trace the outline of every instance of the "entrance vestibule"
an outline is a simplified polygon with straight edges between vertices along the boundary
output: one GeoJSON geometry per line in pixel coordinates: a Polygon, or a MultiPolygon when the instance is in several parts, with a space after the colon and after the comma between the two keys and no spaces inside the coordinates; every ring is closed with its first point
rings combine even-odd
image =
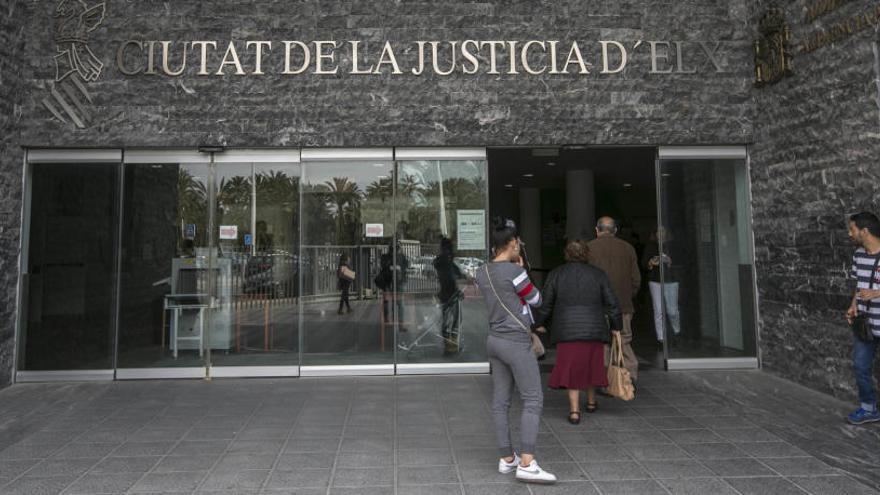
{"type": "Polygon", "coordinates": [[[502,148],[489,150],[491,214],[515,219],[525,243],[533,278],[540,284],[549,271],[563,263],[563,247],[568,238],[595,239],[596,218],[606,216],[615,218],[618,228],[617,236],[634,246],[639,262],[643,283],[634,300],[633,346],[643,366],[667,367],[671,369],[710,367],[753,367],[757,366],[753,268],[749,209],[747,164],[744,150],[703,148],[597,147],[502,148]],[[654,251],[670,261],[651,274],[647,252],[654,251]],[[658,226],[664,240],[658,243],[658,226]]]}

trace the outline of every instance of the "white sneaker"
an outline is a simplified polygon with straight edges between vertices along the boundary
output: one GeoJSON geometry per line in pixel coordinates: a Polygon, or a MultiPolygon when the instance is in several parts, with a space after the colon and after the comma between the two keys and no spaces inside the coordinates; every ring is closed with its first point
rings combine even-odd
{"type": "Polygon", "coordinates": [[[541,484],[554,484],[557,480],[556,476],[541,469],[535,460],[533,460],[528,467],[517,466],[516,479],[521,482],[541,484]]]}
{"type": "Polygon", "coordinates": [[[515,471],[521,461],[520,457],[514,453],[514,457],[513,461],[509,463],[504,460],[504,458],[499,459],[498,469],[499,473],[504,474],[508,474],[515,471]]]}

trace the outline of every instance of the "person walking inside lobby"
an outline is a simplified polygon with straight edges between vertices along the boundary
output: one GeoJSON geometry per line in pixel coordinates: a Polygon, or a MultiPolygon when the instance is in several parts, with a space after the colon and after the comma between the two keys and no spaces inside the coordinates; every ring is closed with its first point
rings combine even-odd
{"type": "Polygon", "coordinates": [[[676,264],[681,262],[681,258],[675,250],[676,246],[673,242],[672,233],[663,227],[658,227],[654,232],[650,242],[643,251],[642,264],[648,270],[649,286],[653,307],[658,348],[662,348],[665,339],[664,332],[664,326],[667,314],[674,337],[681,333],[680,315],[678,302],[679,286],[676,264]],[[661,263],[663,267],[663,275],[661,279],[661,263]],[[664,299],[666,304],[664,309],[664,299]]]}
{"type": "Polygon", "coordinates": [[[587,395],[586,412],[594,412],[597,408],[595,388],[608,386],[607,374],[605,364],[605,344],[610,341],[612,331],[620,331],[622,324],[621,310],[607,274],[597,267],[589,264],[589,244],[582,240],[572,240],[567,243],[565,250],[566,263],[550,271],[544,287],[544,302],[538,313],[537,322],[540,331],[549,324],[551,340],[556,344],[556,362],[549,379],[550,388],[568,390],[569,405],[569,422],[577,425],[580,421],[580,391],[585,390],[587,395]]]}
{"type": "Polygon", "coordinates": [[[489,333],[486,346],[492,372],[493,392],[492,412],[500,454],[498,469],[501,474],[516,472],[516,480],[534,483],[556,483],[556,476],[541,469],[535,460],[536,444],[543,406],[542,385],[538,363],[531,346],[530,328],[533,323],[531,309],[541,305],[541,294],[529,279],[520,254],[520,243],[514,222],[510,220],[495,219],[491,232],[493,258],[477,270],[476,281],[486,301],[489,321],[489,333]],[[520,429],[521,442],[519,455],[513,449],[508,415],[515,384],[523,401],[520,429]]]}
{"type": "Polygon", "coordinates": [[[846,417],[851,424],[861,424],[880,421],[873,375],[874,362],[880,336],[880,266],[880,218],[869,212],[863,212],[850,216],[848,224],[848,235],[859,246],[853,255],[851,276],[857,280],[856,289],[852,302],[846,313],[846,319],[853,328],[853,363],[860,404],[859,408],[846,417]]]}
{"type": "Polygon", "coordinates": [[[638,361],[631,344],[633,336],[632,331],[632,321],[634,310],[633,300],[639,290],[641,282],[641,275],[636,251],[629,243],[617,237],[618,225],[613,217],[603,216],[598,221],[596,227],[597,238],[588,243],[589,257],[589,263],[604,271],[608,277],[622,313],[621,341],[625,367],[629,372],[634,383],[637,379],[638,369],[638,361]]]}

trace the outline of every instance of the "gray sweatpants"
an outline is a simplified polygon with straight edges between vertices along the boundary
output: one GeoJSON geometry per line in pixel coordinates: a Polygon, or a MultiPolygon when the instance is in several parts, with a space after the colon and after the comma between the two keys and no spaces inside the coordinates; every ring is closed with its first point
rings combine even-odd
{"type": "Polygon", "coordinates": [[[530,343],[517,342],[489,335],[487,342],[487,353],[491,368],[493,383],[493,400],[492,409],[500,455],[504,457],[513,455],[508,416],[514,384],[519,390],[523,403],[521,422],[521,453],[534,455],[543,405],[543,394],[538,363],[531,349],[530,343]]]}

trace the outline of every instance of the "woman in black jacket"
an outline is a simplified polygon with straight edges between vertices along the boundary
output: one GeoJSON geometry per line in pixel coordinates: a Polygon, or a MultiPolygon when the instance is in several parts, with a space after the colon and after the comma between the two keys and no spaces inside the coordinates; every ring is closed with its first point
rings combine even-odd
{"type": "Polygon", "coordinates": [[[572,240],[566,245],[565,252],[566,264],[551,271],[542,291],[546,299],[537,316],[538,331],[543,331],[542,327],[549,324],[552,341],[556,344],[557,358],[548,383],[550,387],[556,389],[567,389],[570,405],[569,423],[576,424],[580,422],[579,392],[585,389],[587,396],[586,412],[596,411],[595,387],[608,387],[607,374],[604,361],[604,349],[611,337],[611,331],[619,331],[622,327],[622,316],[618,302],[605,272],[587,262],[589,249],[585,240],[572,240]]]}

